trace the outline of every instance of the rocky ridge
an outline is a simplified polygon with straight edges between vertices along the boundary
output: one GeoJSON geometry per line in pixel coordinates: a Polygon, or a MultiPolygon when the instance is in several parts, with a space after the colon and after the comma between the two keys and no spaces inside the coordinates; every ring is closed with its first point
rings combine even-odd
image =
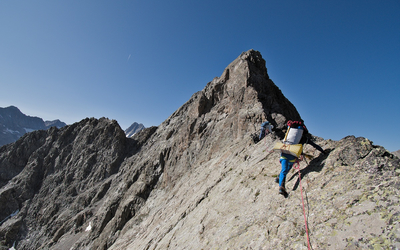
{"type": "Polygon", "coordinates": [[[47,131],[36,131],[26,135],[16,142],[0,148],[0,238],[4,245],[11,246],[15,241],[17,249],[256,249],[307,249],[307,245],[300,189],[303,193],[306,205],[310,243],[314,249],[338,249],[399,248],[400,230],[399,223],[399,159],[381,147],[364,138],[351,136],[335,141],[315,137],[315,141],[328,152],[323,156],[307,145],[305,149],[314,159],[301,162],[301,183],[295,170],[288,175],[289,198],[285,199],[277,193],[277,184],[273,182],[280,169],[278,153],[271,151],[274,143],[282,138],[287,119],[301,119],[297,111],[268,76],[264,60],[259,52],[252,50],[243,53],[225,69],[222,75],[209,83],[158,127],[146,128],[129,139],[115,121],[104,119],[88,119],[60,129],[54,128],[47,131]],[[251,138],[266,118],[274,125],[277,130],[256,144],[251,138]]]}

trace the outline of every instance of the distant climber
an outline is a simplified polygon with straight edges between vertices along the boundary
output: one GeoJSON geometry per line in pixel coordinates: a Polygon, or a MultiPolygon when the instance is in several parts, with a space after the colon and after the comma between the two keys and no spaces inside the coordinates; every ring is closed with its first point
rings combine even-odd
{"type": "Polygon", "coordinates": [[[266,121],[261,124],[261,129],[259,137],[259,140],[262,140],[264,138],[267,133],[268,131],[268,133],[272,133],[273,125],[271,124],[267,121],[266,121]]]}
{"type": "Polygon", "coordinates": [[[299,154],[302,154],[302,150],[303,144],[309,144],[324,154],[325,153],[323,149],[311,140],[311,136],[308,131],[305,125],[300,121],[289,121],[287,124],[288,128],[282,146],[280,146],[281,156],[280,155],[281,171],[279,177],[277,177],[275,181],[279,183],[279,194],[281,194],[286,198],[288,194],[285,187],[286,176],[291,169],[294,163],[298,160],[299,154]],[[297,145],[300,149],[295,152],[289,148],[291,147],[295,148],[297,145]]]}

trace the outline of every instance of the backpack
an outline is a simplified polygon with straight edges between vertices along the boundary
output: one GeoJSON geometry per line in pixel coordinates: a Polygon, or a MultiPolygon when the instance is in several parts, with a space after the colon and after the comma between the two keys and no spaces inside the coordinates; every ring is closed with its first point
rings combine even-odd
{"type": "Polygon", "coordinates": [[[296,157],[300,157],[301,153],[302,155],[303,146],[300,142],[302,138],[303,134],[309,133],[305,125],[300,121],[288,121],[287,126],[288,124],[288,129],[286,132],[283,142],[277,142],[275,146],[274,147],[274,151],[279,151],[282,153],[290,154],[296,157]]]}
{"type": "Polygon", "coordinates": [[[303,135],[304,134],[308,133],[308,131],[305,125],[300,121],[293,121],[289,120],[287,124],[288,125],[288,129],[286,133],[285,137],[283,141],[286,144],[292,145],[297,144],[299,144],[303,135]]]}
{"type": "Polygon", "coordinates": [[[308,130],[304,124],[305,123],[303,123],[300,121],[293,121],[289,120],[287,124],[289,126],[287,127],[296,128],[297,126],[297,129],[299,125],[300,126],[307,132],[308,132],[308,130]]]}

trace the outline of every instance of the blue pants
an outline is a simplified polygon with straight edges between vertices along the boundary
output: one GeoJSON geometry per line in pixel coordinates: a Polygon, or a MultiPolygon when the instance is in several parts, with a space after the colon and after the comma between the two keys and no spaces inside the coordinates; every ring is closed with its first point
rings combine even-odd
{"type": "Polygon", "coordinates": [[[286,177],[286,176],[291,169],[294,163],[295,163],[294,160],[290,160],[283,158],[280,159],[281,167],[281,171],[279,177],[279,186],[285,185],[284,184],[286,177]]]}
{"type": "Polygon", "coordinates": [[[259,136],[259,140],[262,140],[265,136],[265,128],[261,127],[260,135],[259,136]]]}

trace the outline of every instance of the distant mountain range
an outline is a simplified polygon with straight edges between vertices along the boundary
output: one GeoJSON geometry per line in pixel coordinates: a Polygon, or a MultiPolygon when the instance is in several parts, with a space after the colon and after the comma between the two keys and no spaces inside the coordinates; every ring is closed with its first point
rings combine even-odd
{"type": "MultiPolygon", "coordinates": [[[[42,118],[29,116],[21,112],[16,106],[10,106],[5,108],[0,108],[0,146],[14,142],[26,133],[38,130],[46,130],[51,127],[61,128],[67,124],[59,120],[49,121],[44,121],[42,118]]],[[[140,123],[135,122],[124,131],[127,137],[131,137],[138,132],[144,129],[146,127],[140,123]]]]}
{"type": "Polygon", "coordinates": [[[14,106],[4,108],[0,108],[0,146],[10,143],[14,142],[26,133],[31,132],[37,130],[46,130],[51,127],[55,127],[60,128],[67,125],[59,120],[49,121],[43,121],[43,119],[36,117],[28,116],[22,113],[18,108],[14,106]]]}
{"type": "Polygon", "coordinates": [[[136,134],[138,132],[144,129],[146,127],[143,124],[134,122],[133,124],[124,131],[127,137],[129,137],[129,138],[136,134]]]}

